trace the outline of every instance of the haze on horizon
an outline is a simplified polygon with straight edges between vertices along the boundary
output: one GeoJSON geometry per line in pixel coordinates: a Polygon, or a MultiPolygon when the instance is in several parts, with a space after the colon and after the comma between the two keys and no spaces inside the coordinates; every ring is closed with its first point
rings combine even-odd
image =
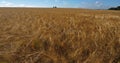
{"type": "Polygon", "coordinates": [[[60,8],[82,8],[97,9],[107,9],[111,7],[115,7],[120,5],[120,0],[0,0],[0,7],[46,7],[44,8],[56,6],[60,8]]]}

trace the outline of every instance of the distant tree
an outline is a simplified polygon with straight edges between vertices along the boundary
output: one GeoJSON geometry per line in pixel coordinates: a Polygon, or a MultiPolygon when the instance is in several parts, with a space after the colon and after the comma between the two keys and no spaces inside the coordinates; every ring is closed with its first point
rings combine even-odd
{"type": "Polygon", "coordinates": [[[117,10],[117,8],[112,8],[114,7],[110,8],[108,9],[110,10],[117,10]]]}
{"type": "Polygon", "coordinates": [[[57,8],[57,6],[53,6],[53,8],[57,8]]]}
{"type": "Polygon", "coordinates": [[[117,9],[120,10],[120,6],[118,6],[117,9]]]}
{"type": "Polygon", "coordinates": [[[120,6],[116,7],[112,7],[107,10],[120,10],[120,6]]]}

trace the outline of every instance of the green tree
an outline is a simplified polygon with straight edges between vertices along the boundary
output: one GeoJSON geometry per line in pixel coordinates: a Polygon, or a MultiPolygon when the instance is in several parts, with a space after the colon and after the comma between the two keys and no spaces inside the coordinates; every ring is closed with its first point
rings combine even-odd
{"type": "Polygon", "coordinates": [[[120,10],[120,6],[116,6],[118,7],[112,7],[108,9],[110,10],[120,10]]]}

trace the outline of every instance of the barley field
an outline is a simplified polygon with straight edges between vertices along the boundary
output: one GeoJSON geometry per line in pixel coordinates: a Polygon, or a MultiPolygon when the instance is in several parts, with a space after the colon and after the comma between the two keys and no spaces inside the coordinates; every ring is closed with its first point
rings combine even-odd
{"type": "Polygon", "coordinates": [[[120,63],[120,11],[104,10],[96,10],[82,9],[78,9],[52,8],[40,8],[42,9],[36,8],[0,8],[0,63],[120,63]]]}

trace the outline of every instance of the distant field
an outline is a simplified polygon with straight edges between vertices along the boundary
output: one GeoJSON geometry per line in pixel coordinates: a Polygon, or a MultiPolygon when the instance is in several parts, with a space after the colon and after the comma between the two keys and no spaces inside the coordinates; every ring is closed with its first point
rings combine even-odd
{"type": "Polygon", "coordinates": [[[120,11],[100,10],[77,9],[57,9],[59,8],[54,9],[50,8],[46,9],[45,8],[41,9],[29,8],[0,8],[0,63],[120,63],[120,11]]]}

